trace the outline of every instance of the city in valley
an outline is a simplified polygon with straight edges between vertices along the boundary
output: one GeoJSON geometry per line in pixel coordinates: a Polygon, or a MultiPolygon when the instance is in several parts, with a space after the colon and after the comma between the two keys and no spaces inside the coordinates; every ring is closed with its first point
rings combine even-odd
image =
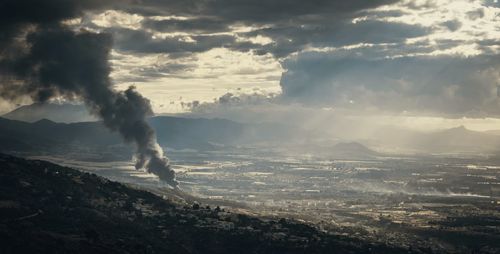
{"type": "MultiPolygon", "coordinates": [[[[195,198],[196,202],[265,217],[278,218],[289,217],[315,225],[323,230],[331,230],[341,234],[401,245],[431,245],[436,248],[461,250],[480,249],[486,246],[497,249],[500,221],[500,160],[484,158],[467,158],[436,156],[419,157],[415,156],[379,157],[368,160],[336,159],[334,155],[322,158],[313,156],[288,156],[275,151],[258,148],[242,148],[213,152],[205,152],[174,150],[168,152],[182,190],[195,198]]],[[[159,194],[169,193],[170,188],[161,182],[154,175],[136,171],[130,161],[96,162],[87,162],[55,157],[35,157],[100,175],[113,180],[132,184],[159,194]]]]}

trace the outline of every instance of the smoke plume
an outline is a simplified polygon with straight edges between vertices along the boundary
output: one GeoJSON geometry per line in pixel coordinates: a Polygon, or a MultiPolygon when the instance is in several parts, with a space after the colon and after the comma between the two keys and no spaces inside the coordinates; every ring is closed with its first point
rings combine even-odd
{"type": "Polygon", "coordinates": [[[28,0],[0,0],[0,28],[3,32],[0,36],[0,97],[11,101],[24,96],[30,96],[35,102],[43,102],[56,97],[83,100],[91,112],[100,117],[108,128],[121,134],[125,141],[137,145],[136,168],[144,168],[172,186],[177,186],[174,173],[156,140],[155,133],[145,119],[153,114],[149,100],[140,95],[133,86],[122,92],[115,91],[109,75],[111,70],[108,59],[112,46],[112,37],[108,34],[85,31],[74,31],[64,25],[62,21],[79,16],[84,10],[102,8],[106,1],[46,0],[42,1],[28,0]]]}

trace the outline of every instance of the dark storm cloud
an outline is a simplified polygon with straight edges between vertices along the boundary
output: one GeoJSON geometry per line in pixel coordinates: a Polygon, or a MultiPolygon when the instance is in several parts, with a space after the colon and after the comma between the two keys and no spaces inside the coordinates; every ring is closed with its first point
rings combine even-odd
{"type": "Polygon", "coordinates": [[[326,20],[309,25],[299,25],[267,28],[251,32],[246,35],[250,36],[263,35],[273,38],[274,44],[263,46],[260,50],[268,51],[279,57],[284,57],[291,53],[295,52],[308,46],[321,47],[335,47],[363,43],[402,43],[408,38],[418,37],[429,33],[429,29],[416,25],[411,25],[400,23],[392,23],[377,21],[363,21],[355,23],[342,21],[332,24],[328,24],[326,20]]]}
{"type": "Polygon", "coordinates": [[[146,16],[159,15],[169,15],[203,17],[215,17],[227,23],[238,22],[243,22],[255,24],[283,22],[303,16],[327,15],[332,17],[337,16],[349,16],[358,11],[376,7],[381,5],[394,3],[398,0],[375,0],[371,1],[359,0],[348,1],[332,0],[317,0],[313,1],[291,0],[273,0],[265,1],[243,0],[229,0],[207,1],[202,0],[186,1],[165,1],[143,0],[140,5],[129,5],[128,11],[142,14],[146,16]]]}
{"type": "Polygon", "coordinates": [[[146,122],[146,117],[153,114],[149,101],[138,93],[131,87],[123,92],[116,92],[109,77],[110,70],[108,58],[112,45],[111,35],[84,31],[75,32],[63,25],[61,21],[81,15],[83,11],[102,7],[109,2],[99,1],[68,1],[58,0],[28,1],[17,0],[0,2],[0,21],[1,26],[8,31],[1,38],[2,51],[0,51],[0,96],[9,100],[28,95],[36,102],[43,102],[55,97],[62,96],[68,99],[82,99],[91,111],[103,119],[104,124],[113,131],[119,132],[126,141],[135,144],[137,149],[136,168],[145,168],[173,186],[177,185],[174,174],[157,143],[154,131],[146,122]]]}
{"type": "Polygon", "coordinates": [[[500,72],[500,55],[467,57],[453,56],[439,56],[405,57],[392,59],[359,57],[353,52],[345,54],[305,53],[295,58],[285,61],[284,66],[287,71],[282,75],[281,84],[283,92],[283,99],[310,104],[342,106],[362,109],[373,108],[393,112],[401,112],[405,110],[413,112],[430,113],[445,115],[470,115],[474,116],[489,115],[498,115],[499,100],[496,93],[500,72]]]}
{"type": "Polygon", "coordinates": [[[184,36],[177,36],[162,38],[154,38],[154,34],[145,30],[119,29],[112,29],[117,49],[139,53],[178,53],[187,52],[192,53],[203,52],[215,48],[228,48],[239,51],[253,51],[257,54],[263,54],[270,53],[277,57],[285,57],[308,46],[321,47],[335,47],[360,43],[400,43],[409,38],[421,36],[429,33],[430,29],[421,26],[377,21],[363,21],[355,23],[348,21],[338,21],[330,24],[327,17],[317,17],[294,21],[289,24],[279,25],[239,34],[242,38],[255,37],[260,35],[273,39],[272,43],[263,45],[245,41],[238,41],[235,36],[226,34],[204,35],[194,35],[189,37],[194,41],[186,41],[184,36]]]}
{"type": "Polygon", "coordinates": [[[79,0],[46,0],[42,1],[38,0],[3,0],[0,3],[0,24],[4,25],[7,24],[26,23],[43,24],[52,23],[82,15],[85,10],[95,10],[107,7],[111,7],[116,0],[87,0],[83,1],[79,0]]]}
{"type": "MultiPolygon", "coordinates": [[[[425,40],[425,36],[445,28],[453,32],[462,29],[462,20],[455,19],[443,20],[429,27],[381,20],[393,17],[400,17],[408,12],[434,10],[439,8],[434,1],[406,1],[400,10],[373,10],[379,6],[396,3],[398,1],[318,1],[280,0],[262,1],[240,0],[200,1],[161,1],[143,0],[141,5],[127,5],[125,9],[131,13],[138,13],[146,17],[141,31],[124,30],[116,33],[117,49],[139,53],[164,53],[185,55],[222,47],[240,51],[250,51],[260,55],[269,53],[284,61],[283,66],[286,70],[281,79],[283,94],[280,99],[304,103],[364,108],[373,107],[383,110],[400,112],[404,110],[435,113],[444,115],[481,113],[496,114],[498,99],[495,92],[498,80],[498,57],[491,46],[497,44],[495,40],[478,40],[473,42],[450,38],[425,40]],[[448,50],[466,43],[475,43],[477,49],[488,55],[471,57],[453,56],[425,56],[437,51],[448,50]],[[335,47],[335,53],[300,53],[296,58],[290,55],[312,47],[335,47]],[[185,32],[191,34],[190,41],[181,36],[154,38],[155,32],[185,32]],[[251,32],[238,32],[237,37],[228,33],[222,35],[211,33],[227,32],[234,25],[252,27],[251,32]],[[263,45],[250,42],[242,42],[241,38],[253,38],[258,36],[270,38],[271,42],[263,45]],[[186,20],[174,18],[158,21],[149,16],[184,16],[186,20]],[[339,47],[366,44],[354,49],[343,49],[339,47]],[[408,38],[420,38],[409,42],[408,38]]],[[[469,10],[467,14],[470,20],[485,18],[485,8],[469,10]]],[[[498,6],[496,1],[484,1],[484,6],[498,6]]],[[[485,37],[475,33],[470,38],[485,37]]]]}
{"type": "MultiPolygon", "coordinates": [[[[258,54],[271,53],[278,57],[285,57],[291,53],[299,51],[309,45],[331,46],[342,45],[347,43],[400,41],[405,37],[412,37],[424,34],[426,30],[421,27],[395,23],[371,22],[362,22],[358,24],[350,24],[350,20],[368,9],[396,2],[396,0],[357,1],[341,1],[321,0],[317,1],[279,0],[266,1],[234,0],[224,0],[220,1],[141,1],[140,5],[126,5],[121,8],[131,13],[138,13],[147,17],[142,23],[142,30],[115,30],[117,48],[140,53],[202,52],[219,47],[229,48],[240,51],[253,51],[258,54]],[[237,34],[244,39],[260,35],[269,37],[275,42],[270,45],[263,45],[237,40],[235,36],[215,34],[209,34],[230,31],[230,26],[250,26],[256,28],[254,32],[237,34]],[[162,39],[152,39],[155,32],[183,32],[190,33],[196,42],[185,42],[181,36],[162,39]],[[153,20],[148,16],[171,15],[188,17],[188,19],[177,19],[153,20]]],[[[395,12],[385,12],[390,16],[399,15],[395,12]]]]}
{"type": "Polygon", "coordinates": [[[5,52],[16,36],[25,30],[28,25],[33,24],[45,25],[50,24],[56,24],[62,20],[78,17],[88,10],[98,10],[113,6],[115,0],[88,0],[84,1],[74,0],[48,0],[44,1],[34,0],[2,0],[0,3],[0,28],[2,32],[0,34],[0,52],[5,52]]]}

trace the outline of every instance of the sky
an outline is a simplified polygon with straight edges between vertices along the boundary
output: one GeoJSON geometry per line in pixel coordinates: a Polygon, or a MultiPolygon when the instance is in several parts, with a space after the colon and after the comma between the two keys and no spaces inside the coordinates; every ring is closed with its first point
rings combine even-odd
{"type": "MultiPolygon", "coordinates": [[[[110,75],[115,88],[122,91],[133,84],[141,94],[150,100],[155,113],[179,113],[232,118],[241,120],[304,119],[296,114],[360,117],[372,118],[377,115],[381,121],[397,122],[418,128],[438,128],[463,124],[474,129],[493,129],[500,124],[500,3],[496,0],[391,0],[353,1],[319,0],[314,1],[284,0],[253,1],[249,0],[178,0],[164,1],[152,0],[104,1],[90,0],[79,1],[49,0],[39,6],[32,0],[22,0],[18,7],[13,0],[3,0],[5,13],[11,8],[12,20],[21,19],[26,13],[21,7],[31,8],[59,18],[54,21],[74,31],[84,31],[109,35],[112,39],[112,47],[109,53],[110,75]]],[[[39,18],[22,20],[32,25],[17,27],[16,36],[29,47],[29,32],[38,26],[47,25],[39,18]]],[[[33,100],[31,96],[20,96],[13,100],[4,97],[0,101],[0,111],[5,112],[33,100]]],[[[0,85],[13,83],[12,79],[0,79],[0,85]]],[[[0,52],[0,60],[8,57],[6,52],[0,52]]]]}

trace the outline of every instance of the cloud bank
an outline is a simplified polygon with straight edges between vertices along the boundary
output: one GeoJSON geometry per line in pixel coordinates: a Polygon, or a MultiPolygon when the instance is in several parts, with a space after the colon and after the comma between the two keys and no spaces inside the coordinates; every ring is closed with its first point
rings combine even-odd
{"type": "MultiPolygon", "coordinates": [[[[302,104],[308,107],[327,107],[363,111],[371,110],[392,114],[404,112],[445,117],[498,117],[498,63],[500,48],[500,6],[496,0],[451,1],[445,0],[305,1],[274,0],[270,1],[231,0],[213,1],[161,1],[153,0],[131,1],[52,1],[42,4],[37,1],[22,1],[38,10],[50,10],[51,16],[22,12],[16,1],[8,1],[3,11],[1,43],[10,43],[22,22],[48,25],[62,21],[71,31],[85,30],[94,33],[111,35],[113,42],[111,52],[111,78],[124,86],[136,83],[139,90],[152,98],[154,106],[174,103],[182,109],[182,104],[191,101],[210,102],[229,92],[241,89],[251,92],[254,87],[270,92],[282,91],[277,100],[280,107],[287,103],[302,104]],[[163,97],[156,96],[161,92],[163,97]]],[[[154,107],[160,111],[167,107],[154,107]]]]}

